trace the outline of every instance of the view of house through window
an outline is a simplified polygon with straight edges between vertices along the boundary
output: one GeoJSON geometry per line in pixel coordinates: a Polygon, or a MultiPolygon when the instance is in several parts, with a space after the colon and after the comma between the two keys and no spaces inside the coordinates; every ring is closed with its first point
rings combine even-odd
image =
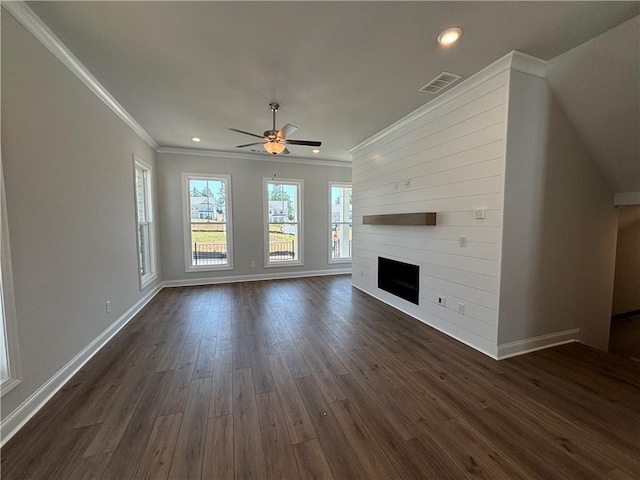
{"type": "Polygon", "coordinates": [[[330,183],[330,213],[331,217],[330,224],[330,254],[329,261],[332,262],[350,261],[352,254],[352,189],[351,184],[335,183],[330,183]]]}
{"type": "Polygon", "coordinates": [[[186,186],[188,194],[187,230],[188,244],[188,256],[187,269],[209,270],[220,268],[230,268],[232,263],[231,255],[230,208],[230,194],[229,190],[230,176],[186,176],[186,186]]]}
{"type": "Polygon", "coordinates": [[[302,263],[301,247],[301,211],[302,181],[292,180],[277,182],[267,179],[266,184],[266,223],[267,227],[265,256],[267,265],[294,263],[302,263]]]}

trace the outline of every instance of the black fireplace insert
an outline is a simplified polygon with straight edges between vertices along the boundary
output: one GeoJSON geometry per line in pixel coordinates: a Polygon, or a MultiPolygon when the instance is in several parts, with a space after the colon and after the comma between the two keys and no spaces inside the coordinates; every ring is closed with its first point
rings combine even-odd
{"type": "Polygon", "coordinates": [[[378,257],[378,288],[379,288],[417,305],[419,304],[419,266],[393,260],[381,257],[378,257]]]}

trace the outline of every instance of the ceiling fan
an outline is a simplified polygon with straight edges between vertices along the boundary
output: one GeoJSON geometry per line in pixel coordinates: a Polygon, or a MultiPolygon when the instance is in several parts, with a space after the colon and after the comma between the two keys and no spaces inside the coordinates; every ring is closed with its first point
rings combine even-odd
{"type": "Polygon", "coordinates": [[[236,146],[236,148],[240,148],[262,144],[264,149],[269,153],[276,155],[281,153],[286,154],[290,153],[285,145],[299,145],[317,147],[321,146],[321,141],[292,140],[286,139],[297,130],[296,126],[289,124],[284,125],[280,130],[276,130],[276,113],[279,108],[279,104],[270,102],[269,106],[272,112],[273,122],[272,130],[266,130],[262,136],[245,131],[233,128],[228,129],[232,131],[263,139],[261,142],[250,143],[236,146]]]}

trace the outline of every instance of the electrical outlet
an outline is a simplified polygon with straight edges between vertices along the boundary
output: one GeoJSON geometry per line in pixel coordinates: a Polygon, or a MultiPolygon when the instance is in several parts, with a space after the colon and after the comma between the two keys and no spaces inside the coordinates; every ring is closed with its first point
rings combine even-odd
{"type": "Polygon", "coordinates": [[[105,304],[106,313],[110,313],[111,311],[111,302],[109,299],[105,304]]]}
{"type": "Polygon", "coordinates": [[[459,243],[460,247],[466,247],[467,245],[467,237],[465,236],[460,236],[459,239],[459,243]]]}
{"type": "Polygon", "coordinates": [[[465,310],[465,304],[460,302],[458,302],[458,313],[463,314],[464,316],[465,310]]]}
{"type": "Polygon", "coordinates": [[[474,216],[475,219],[485,219],[486,217],[486,209],[475,209],[474,216]]]}
{"type": "Polygon", "coordinates": [[[445,307],[446,305],[446,297],[442,296],[439,296],[438,299],[438,304],[441,306],[445,307]]]}
{"type": "Polygon", "coordinates": [[[411,185],[411,179],[408,179],[404,181],[404,188],[409,188],[411,185]]]}
{"type": "Polygon", "coordinates": [[[250,267],[253,268],[257,267],[256,266],[256,262],[255,261],[251,261],[250,263],[250,267]]]}

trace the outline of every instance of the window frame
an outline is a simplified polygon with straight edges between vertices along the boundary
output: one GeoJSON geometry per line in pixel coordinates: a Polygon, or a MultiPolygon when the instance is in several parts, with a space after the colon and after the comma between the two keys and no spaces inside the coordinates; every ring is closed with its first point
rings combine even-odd
{"type": "Polygon", "coordinates": [[[21,383],[22,377],[21,360],[19,350],[17,319],[15,304],[9,236],[4,179],[2,172],[2,163],[0,158],[0,290],[0,304],[1,312],[0,327],[2,329],[0,341],[4,341],[5,351],[3,362],[6,363],[7,378],[0,378],[0,397],[2,397],[21,383]]]}
{"type": "Polygon", "coordinates": [[[335,264],[352,263],[352,255],[348,257],[336,259],[332,258],[332,225],[335,223],[347,223],[351,224],[353,230],[353,220],[346,222],[333,222],[332,215],[332,189],[335,187],[348,187],[353,191],[351,182],[337,181],[330,181],[328,189],[328,204],[329,208],[328,215],[328,237],[327,241],[328,253],[328,264],[335,264]]]}
{"type": "MultiPolygon", "coordinates": [[[[303,208],[304,204],[303,198],[304,192],[304,180],[302,179],[263,177],[263,228],[264,238],[263,242],[264,252],[264,267],[268,268],[294,266],[304,266],[304,243],[303,226],[304,212],[303,208]],[[298,256],[297,260],[270,262],[269,241],[269,210],[268,187],[270,183],[290,185],[297,185],[297,203],[296,207],[297,217],[297,238],[298,256]]],[[[290,223],[288,222],[279,222],[282,223],[290,223]]]]}
{"type": "Polygon", "coordinates": [[[230,174],[198,173],[193,173],[181,172],[182,185],[183,207],[183,226],[185,273],[211,271],[234,270],[233,240],[232,188],[232,179],[230,174]],[[227,264],[219,265],[193,265],[192,262],[193,253],[191,245],[191,214],[190,189],[189,185],[191,180],[218,181],[225,181],[225,211],[226,221],[224,222],[226,226],[227,252],[227,264]]]}
{"type": "Polygon", "coordinates": [[[153,194],[153,167],[135,154],[133,156],[133,171],[135,219],[136,229],[137,267],[140,291],[145,288],[158,278],[157,260],[155,226],[153,194]],[[145,185],[145,194],[144,199],[146,218],[146,223],[148,227],[148,239],[149,247],[148,251],[149,261],[149,273],[142,275],[142,268],[141,244],[140,231],[140,221],[138,213],[138,200],[137,181],[136,181],[138,169],[142,170],[147,173],[144,179],[145,185]]]}

